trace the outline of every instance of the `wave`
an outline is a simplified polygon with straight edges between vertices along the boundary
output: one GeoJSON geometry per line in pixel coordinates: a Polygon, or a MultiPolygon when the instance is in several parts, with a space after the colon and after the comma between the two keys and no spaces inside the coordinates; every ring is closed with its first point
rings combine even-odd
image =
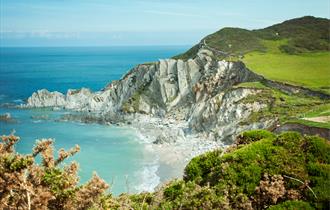
{"type": "Polygon", "coordinates": [[[152,143],[140,132],[136,129],[135,128],[136,134],[136,139],[134,139],[140,143],[144,144],[144,149],[143,147],[144,153],[144,159],[141,170],[140,170],[135,173],[135,177],[137,177],[136,184],[134,187],[134,190],[139,193],[145,191],[149,192],[153,192],[156,187],[161,183],[161,179],[158,175],[158,171],[160,167],[159,158],[158,154],[156,152],[153,147],[152,143]]]}
{"type": "Polygon", "coordinates": [[[16,104],[23,104],[25,102],[21,99],[16,99],[12,101],[16,104]]]}
{"type": "Polygon", "coordinates": [[[157,163],[158,164],[153,164],[145,166],[141,170],[137,172],[138,179],[140,184],[139,184],[134,187],[137,192],[139,193],[145,191],[149,192],[153,192],[156,187],[160,184],[160,178],[157,174],[157,172],[159,168],[159,164],[157,163]]]}

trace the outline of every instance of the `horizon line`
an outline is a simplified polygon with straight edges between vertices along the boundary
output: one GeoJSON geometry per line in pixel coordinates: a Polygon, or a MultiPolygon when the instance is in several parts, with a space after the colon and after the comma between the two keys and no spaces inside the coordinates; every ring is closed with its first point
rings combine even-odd
{"type": "Polygon", "coordinates": [[[70,47],[75,48],[94,47],[101,47],[99,48],[106,47],[183,47],[183,46],[187,47],[191,46],[191,47],[195,44],[149,44],[141,45],[134,44],[130,45],[72,45],[54,46],[46,46],[48,45],[42,46],[35,45],[27,46],[21,45],[23,46],[17,46],[13,45],[3,46],[0,45],[0,48],[66,48],[70,47]]]}

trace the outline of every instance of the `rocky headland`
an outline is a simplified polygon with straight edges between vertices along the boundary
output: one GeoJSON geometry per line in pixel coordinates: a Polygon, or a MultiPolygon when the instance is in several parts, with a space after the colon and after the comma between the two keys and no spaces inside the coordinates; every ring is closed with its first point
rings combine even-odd
{"type": "Polygon", "coordinates": [[[50,92],[44,89],[34,92],[23,107],[28,108],[53,107],[82,112],[83,118],[88,116],[89,120],[103,123],[134,122],[143,116],[143,119],[154,118],[162,119],[158,124],[167,126],[165,122],[171,122],[175,125],[182,124],[180,135],[175,134],[170,130],[168,134],[166,132],[155,137],[157,142],[174,142],[181,136],[192,134],[202,134],[215,141],[231,143],[237,134],[244,130],[271,127],[277,119],[267,120],[259,123],[245,124],[244,121],[254,112],[266,107],[266,103],[257,100],[251,103],[246,103],[243,99],[260,92],[261,90],[250,88],[234,87],[241,83],[259,81],[265,79],[247,69],[242,62],[230,62],[217,60],[212,51],[201,48],[195,59],[184,60],[168,59],[149,64],[141,64],[129,71],[121,80],[112,82],[101,91],[93,92],[86,88],[78,90],[68,90],[66,95],[59,92],[50,92]],[[172,136],[170,141],[166,136],[172,136]]]}
{"type": "Polygon", "coordinates": [[[136,129],[147,142],[152,143],[154,149],[158,150],[161,157],[160,161],[169,166],[177,165],[181,170],[174,170],[181,174],[186,163],[193,157],[210,150],[232,144],[236,136],[244,130],[257,129],[266,129],[276,124],[276,119],[265,119],[261,121],[251,123],[247,121],[251,114],[265,108],[269,105],[262,100],[258,101],[248,102],[244,98],[261,93],[261,89],[237,87],[240,83],[261,81],[265,79],[247,69],[242,62],[230,62],[222,60],[218,60],[212,51],[202,47],[194,58],[186,61],[179,59],[168,59],[148,64],[141,64],[131,70],[118,81],[113,81],[102,90],[93,92],[86,88],[75,90],[68,90],[66,95],[59,92],[50,92],[44,89],[33,93],[22,107],[27,108],[36,108],[51,107],[55,109],[63,109],[75,111],[71,114],[62,115],[61,120],[81,121],[85,123],[92,122],[113,125],[127,124],[136,129]]]}

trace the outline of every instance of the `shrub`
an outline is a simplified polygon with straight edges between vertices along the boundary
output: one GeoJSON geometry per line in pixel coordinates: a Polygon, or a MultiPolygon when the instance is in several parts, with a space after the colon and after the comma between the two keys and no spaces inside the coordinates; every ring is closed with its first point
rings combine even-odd
{"type": "Polygon", "coordinates": [[[286,201],[286,202],[273,206],[270,207],[269,210],[313,210],[312,206],[307,202],[301,201],[286,201]]]}
{"type": "Polygon", "coordinates": [[[240,145],[241,144],[248,144],[252,142],[258,141],[262,139],[270,138],[271,139],[275,137],[276,136],[272,133],[268,131],[264,130],[250,130],[252,131],[247,131],[242,133],[242,134],[237,137],[236,144],[240,145]]]}
{"type": "Polygon", "coordinates": [[[106,183],[96,175],[85,185],[77,186],[78,178],[77,173],[78,167],[77,163],[73,162],[65,167],[58,167],[66,158],[73,155],[79,151],[78,146],[68,151],[63,149],[59,150],[56,160],[53,155],[53,141],[49,139],[38,140],[33,150],[32,154],[26,155],[17,154],[14,147],[20,138],[13,135],[2,136],[2,141],[0,144],[0,209],[82,209],[86,209],[95,206],[99,209],[104,208],[100,205],[100,197],[108,187],[106,183]],[[42,164],[36,164],[35,157],[41,155],[42,164]]]}
{"type": "Polygon", "coordinates": [[[198,183],[204,181],[202,180],[206,180],[206,176],[211,172],[210,170],[217,165],[220,164],[220,159],[222,152],[221,150],[217,150],[215,151],[206,153],[197,157],[193,158],[186,167],[185,169],[184,178],[185,181],[195,181],[198,183]]]}
{"type": "Polygon", "coordinates": [[[169,185],[164,191],[164,196],[169,199],[172,200],[176,199],[177,198],[183,194],[184,182],[182,181],[175,181],[169,185]]]}

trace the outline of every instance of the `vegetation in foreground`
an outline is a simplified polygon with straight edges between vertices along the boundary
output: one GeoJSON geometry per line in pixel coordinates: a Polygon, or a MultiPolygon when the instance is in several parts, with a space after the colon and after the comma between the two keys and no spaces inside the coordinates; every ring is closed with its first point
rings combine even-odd
{"type": "Polygon", "coordinates": [[[185,174],[183,180],[174,180],[152,193],[128,194],[123,194],[118,197],[104,194],[107,185],[95,175],[89,183],[77,187],[76,164],[61,168],[57,165],[65,158],[75,153],[76,149],[66,152],[60,149],[59,159],[53,160],[51,143],[49,140],[38,142],[31,155],[24,156],[16,153],[13,146],[19,139],[14,136],[3,136],[0,146],[0,194],[1,208],[8,209],[13,206],[25,209],[30,205],[30,209],[171,209],[307,209],[329,209],[330,200],[330,145],[328,141],[316,136],[303,136],[294,132],[288,132],[277,135],[264,130],[247,131],[239,136],[235,145],[228,148],[224,151],[216,150],[192,159],[185,169],[185,174]],[[43,158],[42,164],[38,165],[34,162],[34,158],[37,154],[41,154],[43,158]]]}
{"type": "Polygon", "coordinates": [[[15,152],[15,144],[19,141],[19,137],[12,135],[8,136],[2,136],[2,141],[0,144],[0,209],[6,210],[13,209],[36,209],[40,210],[47,209],[56,210],[63,209],[74,210],[78,209],[82,210],[94,207],[98,209],[103,209],[101,198],[108,186],[101,178],[94,174],[91,180],[84,185],[78,186],[79,177],[77,176],[78,164],[74,162],[61,168],[60,164],[67,158],[79,151],[79,145],[68,151],[61,149],[58,152],[58,157],[54,159],[53,150],[53,142],[50,138],[37,141],[31,155],[22,155],[15,152]],[[41,156],[41,165],[36,162],[37,156],[41,156]]]}

